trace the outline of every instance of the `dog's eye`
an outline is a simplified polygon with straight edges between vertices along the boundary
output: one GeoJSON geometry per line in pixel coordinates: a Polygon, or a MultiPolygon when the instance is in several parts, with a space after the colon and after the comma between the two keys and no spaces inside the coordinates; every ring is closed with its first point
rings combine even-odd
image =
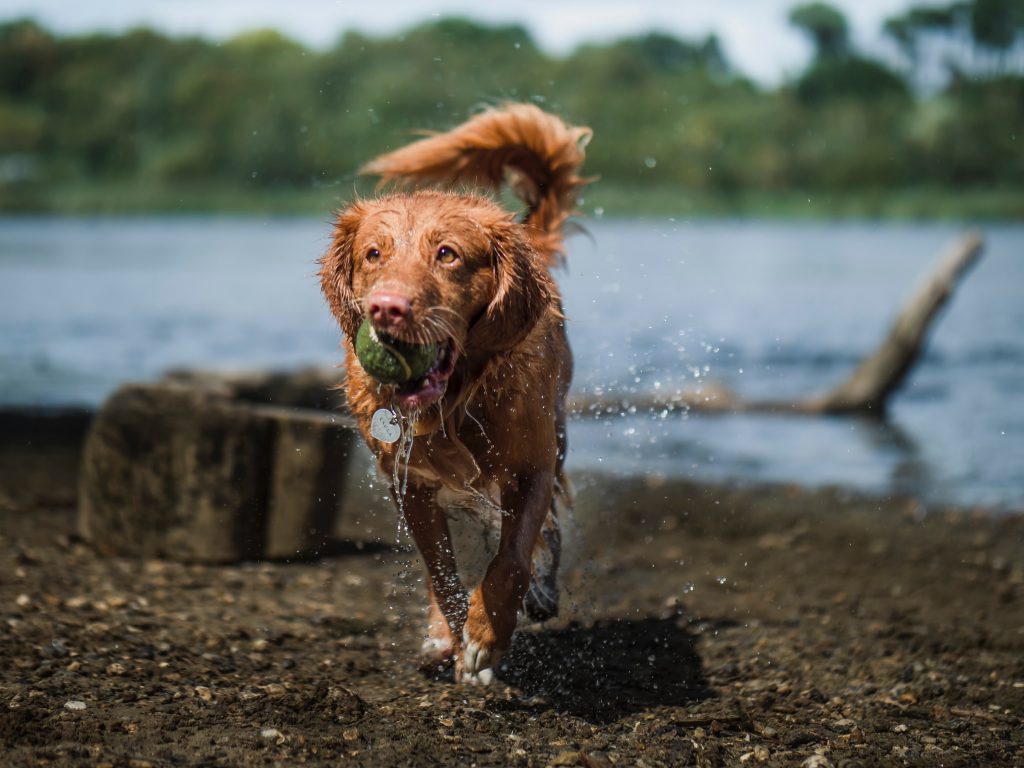
{"type": "Polygon", "coordinates": [[[457,253],[451,248],[447,246],[441,246],[437,253],[437,260],[444,265],[451,265],[458,261],[459,257],[457,253]]]}
{"type": "Polygon", "coordinates": [[[365,257],[367,261],[373,263],[379,260],[381,255],[379,250],[375,248],[370,248],[367,252],[365,257]]]}

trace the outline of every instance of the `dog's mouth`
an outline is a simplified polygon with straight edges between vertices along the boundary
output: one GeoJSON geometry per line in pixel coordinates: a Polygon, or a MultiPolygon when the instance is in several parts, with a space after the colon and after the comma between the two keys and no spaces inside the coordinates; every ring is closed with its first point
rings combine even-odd
{"type": "Polygon", "coordinates": [[[397,386],[395,393],[396,404],[406,411],[422,410],[438,401],[446,390],[448,381],[454,370],[458,355],[457,346],[453,338],[449,337],[438,344],[438,351],[436,359],[424,375],[415,381],[397,386]]]}

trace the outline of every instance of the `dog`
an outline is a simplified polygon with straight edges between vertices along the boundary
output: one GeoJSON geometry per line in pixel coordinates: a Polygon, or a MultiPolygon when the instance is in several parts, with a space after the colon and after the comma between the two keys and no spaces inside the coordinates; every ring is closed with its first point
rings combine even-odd
{"type": "Polygon", "coordinates": [[[391,478],[391,493],[427,568],[430,605],[424,652],[430,664],[454,665],[456,681],[488,683],[511,640],[521,607],[536,621],[554,617],[558,610],[559,518],[571,506],[571,492],[563,470],[566,448],[566,398],[573,370],[560,295],[550,271],[564,260],[563,236],[580,189],[591,180],[579,176],[591,130],[572,126],[530,104],[509,104],[483,111],[448,133],[434,134],[371,161],[360,170],[398,189],[371,200],[356,200],[336,216],[330,248],[320,261],[320,287],[344,335],[347,403],[384,476],[391,478]],[[365,373],[353,349],[357,330],[365,319],[378,332],[406,342],[438,344],[437,360],[422,378],[405,385],[383,385],[365,373]],[[481,581],[468,595],[459,580],[446,512],[455,507],[490,515],[501,529],[497,549],[481,581]],[[526,207],[518,217],[493,199],[506,182],[526,207]],[[391,435],[379,433],[372,422],[390,417],[391,435]]]}

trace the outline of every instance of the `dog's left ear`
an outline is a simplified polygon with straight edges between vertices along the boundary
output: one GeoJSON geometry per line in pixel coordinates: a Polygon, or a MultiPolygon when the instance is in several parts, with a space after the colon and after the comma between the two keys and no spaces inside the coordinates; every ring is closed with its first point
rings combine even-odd
{"type": "Polygon", "coordinates": [[[520,343],[531,331],[546,309],[555,299],[554,285],[540,256],[529,243],[520,230],[521,225],[514,222],[507,222],[492,228],[492,255],[495,273],[496,287],[492,300],[469,330],[466,347],[468,353],[479,352],[493,353],[508,350],[520,343]]]}
{"type": "Polygon", "coordinates": [[[320,260],[321,268],[319,274],[322,291],[344,334],[354,340],[362,319],[358,300],[353,291],[352,284],[354,264],[353,253],[354,240],[365,211],[359,203],[355,203],[340,213],[336,221],[330,248],[320,260]]]}

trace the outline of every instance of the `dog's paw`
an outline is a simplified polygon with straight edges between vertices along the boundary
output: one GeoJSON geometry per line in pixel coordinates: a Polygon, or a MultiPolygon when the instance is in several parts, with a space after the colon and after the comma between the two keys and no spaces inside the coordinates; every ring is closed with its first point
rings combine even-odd
{"type": "Polygon", "coordinates": [[[435,617],[428,623],[426,635],[421,645],[420,654],[421,659],[420,668],[426,673],[442,672],[452,666],[457,652],[455,639],[452,634],[447,623],[437,611],[435,617]]]}
{"type": "Polygon", "coordinates": [[[448,663],[452,660],[455,650],[451,637],[444,638],[428,636],[422,641],[420,654],[423,659],[424,663],[443,664],[448,663]]]}
{"type": "Polygon", "coordinates": [[[488,685],[494,680],[494,670],[503,653],[493,645],[479,639],[473,639],[467,626],[463,634],[463,646],[457,669],[457,679],[461,682],[473,684],[488,685]]]}

